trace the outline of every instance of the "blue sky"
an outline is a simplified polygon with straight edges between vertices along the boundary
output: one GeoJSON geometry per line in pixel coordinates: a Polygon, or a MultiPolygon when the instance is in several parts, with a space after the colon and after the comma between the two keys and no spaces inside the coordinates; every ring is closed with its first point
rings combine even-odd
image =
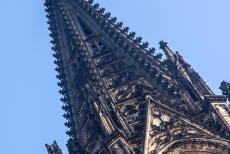
{"type": "MultiPolygon", "coordinates": [[[[67,139],[65,133],[66,129],[64,125],[63,113],[59,99],[56,75],[53,62],[51,47],[49,40],[48,32],[43,4],[42,0],[22,0],[18,1],[0,0],[0,43],[0,68],[1,72],[0,79],[0,102],[1,106],[0,111],[0,120],[1,124],[0,133],[0,154],[11,154],[15,153],[24,154],[46,154],[44,144],[56,140],[66,154],[65,144],[67,139]]],[[[131,0],[97,0],[103,6],[127,26],[139,35],[143,37],[144,41],[149,41],[151,45],[157,48],[159,40],[165,40],[174,51],[178,50],[185,59],[205,80],[215,93],[220,94],[218,88],[220,83],[223,79],[230,81],[230,0],[175,0],[171,1],[167,0],[143,0],[139,1],[131,0]]]]}

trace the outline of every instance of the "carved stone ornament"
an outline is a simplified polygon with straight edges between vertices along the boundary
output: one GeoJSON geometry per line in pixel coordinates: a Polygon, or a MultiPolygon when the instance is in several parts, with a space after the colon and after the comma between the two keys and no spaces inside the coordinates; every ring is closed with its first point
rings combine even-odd
{"type": "MultiPolygon", "coordinates": [[[[92,0],[45,0],[46,9],[49,27],[51,34],[53,47],[57,74],[59,81],[61,99],[65,112],[63,116],[67,120],[65,124],[68,128],[66,133],[69,137],[67,144],[69,154],[140,154],[228,154],[230,142],[230,111],[226,103],[226,97],[215,95],[198,74],[183,58],[178,52],[173,52],[164,41],[160,41],[160,47],[165,54],[166,59],[161,61],[162,53],[155,53],[155,48],[148,48],[149,43],[145,42],[141,42],[142,38],[138,36],[135,36],[136,32],[128,32],[129,27],[122,27],[122,22],[117,21],[117,17],[112,17],[111,13],[107,12],[92,0]]],[[[47,145],[48,154],[60,154],[61,152],[57,145],[47,145]]],[[[229,91],[229,84],[223,81],[222,86],[223,94],[228,97],[229,91]]]]}
{"type": "Polygon", "coordinates": [[[211,154],[216,153],[214,154],[222,153],[226,154],[229,149],[228,143],[226,140],[222,140],[217,136],[214,135],[207,130],[192,122],[185,117],[177,115],[159,105],[156,101],[149,99],[149,105],[148,107],[150,111],[148,117],[149,115],[149,124],[150,126],[148,132],[149,132],[148,141],[148,148],[146,153],[166,154],[170,153],[171,154],[191,154],[196,154],[194,153],[203,154],[211,154]]]}

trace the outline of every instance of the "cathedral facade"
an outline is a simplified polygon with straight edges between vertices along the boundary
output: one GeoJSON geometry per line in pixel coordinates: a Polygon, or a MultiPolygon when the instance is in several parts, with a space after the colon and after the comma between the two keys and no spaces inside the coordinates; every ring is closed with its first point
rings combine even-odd
{"type": "MultiPolygon", "coordinates": [[[[54,53],[57,75],[59,82],[61,98],[65,112],[64,117],[67,119],[65,124],[68,128],[67,134],[69,138],[67,145],[70,154],[86,154],[90,153],[105,154],[206,154],[230,154],[230,111],[226,103],[227,97],[219,95],[215,95],[212,91],[199,75],[183,58],[178,52],[173,52],[165,41],[160,41],[159,45],[166,57],[163,61],[161,53],[155,53],[155,48],[149,48],[147,42],[143,42],[141,37],[135,36],[135,32],[129,32],[129,27],[124,27],[122,22],[117,21],[117,17],[112,17],[111,13],[107,12],[92,0],[46,0],[45,3],[50,33],[52,48],[54,53]]],[[[49,154],[62,154],[56,143],[46,146],[49,154]]],[[[229,96],[229,87],[224,84],[221,89],[228,89],[228,98],[229,96]]]]}

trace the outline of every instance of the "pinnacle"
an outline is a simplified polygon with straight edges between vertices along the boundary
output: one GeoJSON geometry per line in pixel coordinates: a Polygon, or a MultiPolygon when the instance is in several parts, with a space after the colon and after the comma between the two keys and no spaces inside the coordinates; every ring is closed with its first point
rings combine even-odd
{"type": "Polygon", "coordinates": [[[165,49],[163,48],[167,47],[167,42],[164,42],[163,40],[159,42],[160,46],[160,49],[165,49]]]}

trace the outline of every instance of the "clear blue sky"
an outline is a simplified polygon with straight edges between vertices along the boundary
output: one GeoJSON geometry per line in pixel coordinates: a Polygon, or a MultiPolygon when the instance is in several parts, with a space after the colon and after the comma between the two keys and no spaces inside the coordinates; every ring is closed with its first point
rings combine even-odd
{"type": "MultiPolygon", "coordinates": [[[[56,139],[62,149],[66,153],[65,145],[67,138],[65,135],[66,130],[62,116],[61,104],[59,98],[56,75],[54,68],[53,59],[51,55],[50,45],[44,9],[42,0],[21,0],[14,1],[4,0],[0,0],[0,54],[0,68],[1,72],[0,77],[0,120],[1,124],[0,131],[0,154],[46,154],[44,143],[50,143],[56,139]]],[[[199,73],[213,90],[213,91],[220,95],[218,88],[220,83],[223,79],[230,81],[230,0],[224,0],[138,0],[98,0],[100,3],[116,16],[139,35],[143,37],[144,41],[148,41],[153,45],[158,48],[158,42],[162,39],[169,42],[169,44],[173,50],[179,50],[184,57],[199,73]]]]}

